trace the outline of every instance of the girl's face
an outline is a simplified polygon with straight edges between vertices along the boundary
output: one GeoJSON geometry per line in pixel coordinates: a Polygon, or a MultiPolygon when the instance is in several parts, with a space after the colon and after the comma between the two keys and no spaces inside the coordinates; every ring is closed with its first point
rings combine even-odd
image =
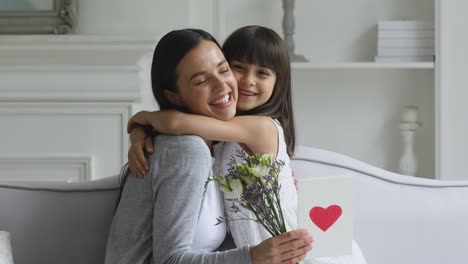
{"type": "Polygon", "coordinates": [[[238,84],[238,98],[237,109],[243,111],[247,111],[262,105],[266,103],[270,99],[276,82],[276,74],[272,69],[259,66],[255,64],[249,64],[237,61],[232,61],[230,65],[238,84]]]}
{"type": "Polygon", "coordinates": [[[177,67],[178,78],[177,83],[179,92],[172,94],[179,105],[183,105],[193,113],[213,117],[222,120],[228,120],[234,117],[236,111],[237,95],[237,85],[236,80],[222,52],[216,44],[210,41],[202,40],[201,43],[186,54],[179,63],[177,67]]]}

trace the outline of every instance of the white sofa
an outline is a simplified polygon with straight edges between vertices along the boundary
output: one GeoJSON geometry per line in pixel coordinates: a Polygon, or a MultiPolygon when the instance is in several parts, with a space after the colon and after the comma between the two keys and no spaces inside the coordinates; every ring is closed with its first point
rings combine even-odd
{"type": "MultiPolygon", "coordinates": [[[[446,182],[403,176],[382,170],[342,155],[323,150],[301,147],[292,162],[297,178],[351,173],[355,175],[356,181],[354,236],[367,260],[368,264],[448,264],[468,263],[468,182],[446,182]]],[[[0,230],[10,231],[15,264],[99,264],[103,262],[106,239],[118,193],[118,180],[116,176],[103,180],[81,183],[0,183],[0,230]]]]}
{"type": "Polygon", "coordinates": [[[432,180],[401,175],[383,170],[340,154],[318,149],[302,147],[298,149],[293,162],[293,167],[298,178],[343,174],[351,174],[355,176],[356,187],[355,194],[354,236],[369,264],[455,264],[468,263],[468,181],[460,182],[432,180]]]}

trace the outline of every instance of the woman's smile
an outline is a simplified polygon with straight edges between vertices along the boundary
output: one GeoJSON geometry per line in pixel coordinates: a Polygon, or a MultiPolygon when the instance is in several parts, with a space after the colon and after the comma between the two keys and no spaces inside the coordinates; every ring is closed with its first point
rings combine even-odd
{"type": "Polygon", "coordinates": [[[210,104],[211,105],[222,108],[225,108],[231,106],[233,103],[233,99],[232,92],[230,92],[223,95],[219,96],[213,100],[210,104]]]}
{"type": "Polygon", "coordinates": [[[188,52],[180,62],[178,66],[179,80],[178,96],[185,107],[193,113],[208,116],[222,120],[228,120],[234,117],[236,111],[237,95],[237,82],[223,54],[217,45],[212,42],[203,40],[197,47],[188,52]]]}

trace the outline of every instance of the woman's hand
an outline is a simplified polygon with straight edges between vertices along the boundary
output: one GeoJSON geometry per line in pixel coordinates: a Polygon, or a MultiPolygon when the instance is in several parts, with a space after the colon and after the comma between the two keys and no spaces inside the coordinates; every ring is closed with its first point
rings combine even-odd
{"type": "Polygon", "coordinates": [[[287,232],[275,237],[266,240],[256,246],[251,247],[250,250],[252,260],[252,264],[275,264],[280,263],[282,264],[291,263],[295,264],[304,259],[306,255],[312,248],[313,238],[306,229],[299,229],[293,231],[287,232]]]}
{"type": "Polygon", "coordinates": [[[131,145],[128,152],[128,164],[129,168],[134,175],[138,177],[142,177],[147,174],[149,168],[147,160],[145,156],[144,151],[151,153],[153,152],[153,145],[152,138],[147,136],[146,132],[144,128],[140,126],[136,126],[130,134],[130,139],[131,145]]]}

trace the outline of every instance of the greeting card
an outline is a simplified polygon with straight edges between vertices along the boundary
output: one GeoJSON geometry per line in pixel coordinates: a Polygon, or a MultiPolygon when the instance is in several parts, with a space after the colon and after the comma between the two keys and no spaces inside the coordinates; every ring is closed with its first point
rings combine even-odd
{"type": "Polygon", "coordinates": [[[351,255],[352,249],[353,188],[354,186],[352,175],[341,175],[304,179],[298,179],[298,228],[308,228],[314,238],[313,249],[307,254],[316,257],[327,257],[334,256],[351,255]]]}

